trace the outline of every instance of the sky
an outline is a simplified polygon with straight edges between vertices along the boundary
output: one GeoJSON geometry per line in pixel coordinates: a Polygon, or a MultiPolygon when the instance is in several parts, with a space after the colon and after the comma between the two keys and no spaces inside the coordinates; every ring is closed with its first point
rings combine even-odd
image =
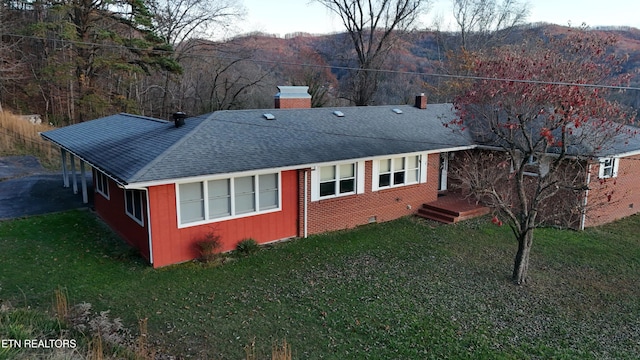
{"type": "MultiPolygon", "coordinates": [[[[258,31],[283,36],[288,33],[303,32],[318,34],[343,31],[342,23],[323,6],[312,0],[243,0],[247,16],[240,26],[239,32],[244,33],[258,31]]],[[[580,26],[583,22],[592,27],[599,26],[628,26],[640,28],[640,0],[528,0],[530,14],[527,22],[546,22],[564,25],[580,26]]],[[[428,13],[421,18],[421,28],[433,28],[433,19],[437,16],[441,17],[445,26],[452,23],[450,16],[451,12],[451,0],[432,0],[433,5],[428,13]]]]}

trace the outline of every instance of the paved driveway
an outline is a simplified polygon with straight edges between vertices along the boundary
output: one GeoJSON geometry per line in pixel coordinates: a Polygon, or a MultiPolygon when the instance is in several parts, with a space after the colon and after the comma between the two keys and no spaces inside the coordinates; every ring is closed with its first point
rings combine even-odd
{"type": "MultiPolygon", "coordinates": [[[[74,194],[72,188],[64,188],[61,173],[49,172],[41,166],[35,157],[29,156],[0,157],[0,220],[62,211],[91,206],[91,204],[83,204],[80,186],[79,171],[77,171],[79,192],[74,194]]],[[[89,175],[88,180],[89,201],[91,201],[93,190],[91,186],[91,179],[89,175]]]]}

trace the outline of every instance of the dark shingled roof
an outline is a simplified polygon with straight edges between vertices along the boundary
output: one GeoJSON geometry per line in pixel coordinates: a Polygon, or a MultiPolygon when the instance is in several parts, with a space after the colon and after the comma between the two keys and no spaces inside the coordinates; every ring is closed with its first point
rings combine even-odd
{"type": "Polygon", "coordinates": [[[474,145],[469,137],[455,132],[443,125],[455,117],[451,104],[432,104],[423,110],[410,106],[392,106],[218,111],[211,114],[186,119],[184,127],[176,128],[172,122],[126,114],[119,114],[45,132],[41,136],[68,150],[120,182],[125,184],[274,168],[291,167],[343,160],[365,158],[422,151],[436,151],[474,145]],[[275,120],[265,120],[264,113],[274,114],[275,120]],[[336,110],[343,112],[343,118],[333,114],[336,110]],[[402,114],[395,113],[393,109],[400,109],[402,114]]]}

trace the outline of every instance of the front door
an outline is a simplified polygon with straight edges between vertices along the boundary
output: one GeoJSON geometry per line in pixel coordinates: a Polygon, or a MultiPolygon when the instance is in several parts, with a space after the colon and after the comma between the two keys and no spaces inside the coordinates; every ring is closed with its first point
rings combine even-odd
{"type": "Polygon", "coordinates": [[[439,176],[439,182],[438,191],[446,191],[447,189],[448,164],[449,157],[449,153],[445,152],[441,153],[440,153],[439,176]]]}

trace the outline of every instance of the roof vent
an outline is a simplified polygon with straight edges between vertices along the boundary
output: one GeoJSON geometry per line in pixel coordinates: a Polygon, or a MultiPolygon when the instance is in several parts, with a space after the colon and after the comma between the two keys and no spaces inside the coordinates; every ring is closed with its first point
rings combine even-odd
{"type": "Polygon", "coordinates": [[[396,108],[392,109],[393,112],[397,114],[402,114],[403,112],[402,110],[398,108],[396,108]]]}
{"type": "Polygon", "coordinates": [[[267,120],[275,120],[275,116],[273,114],[269,113],[265,113],[264,115],[263,113],[263,117],[267,120]]]}
{"type": "Polygon", "coordinates": [[[178,128],[184,125],[185,125],[185,119],[188,117],[186,113],[182,112],[177,112],[173,114],[174,123],[176,128],[178,128]]]}
{"type": "Polygon", "coordinates": [[[338,117],[344,117],[344,113],[340,111],[336,110],[337,111],[333,111],[333,114],[338,117]]]}

